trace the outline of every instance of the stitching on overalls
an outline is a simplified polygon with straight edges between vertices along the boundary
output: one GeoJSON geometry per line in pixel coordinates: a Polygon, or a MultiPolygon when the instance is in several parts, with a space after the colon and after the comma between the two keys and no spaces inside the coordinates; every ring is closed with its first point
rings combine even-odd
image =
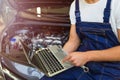
{"type": "Polygon", "coordinates": [[[83,71],[81,74],[76,80],[80,80],[81,78],[85,73],[83,71]]]}
{"type": "Polygon", "coordinates": [[[107,35],[106,37],[106,32],[104,32],[105,34],[105,45],[106,43],[105,47],[107,48],[108,40],[106,39],[107,35]]]}
{"type": "MultiPolygon", "coordinates": [[[[103,76],[103,74],[101,73],[100,78],[99,80],[102,80],[103,76]]],[[[101,72],[103,72],[104,72],[104,65],[103,67],[101,72]]]]}

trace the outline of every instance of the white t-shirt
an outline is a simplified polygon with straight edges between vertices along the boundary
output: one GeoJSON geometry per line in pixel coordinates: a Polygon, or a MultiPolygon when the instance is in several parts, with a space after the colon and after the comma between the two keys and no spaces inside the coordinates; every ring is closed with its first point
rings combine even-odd
{"type": "MultiPolygon", "coordinates": [[[[80,8],[81,17],[81,21],[97,22],[103,22],[103,13],[104,15],[103,11],[104,13],[104,9],[106,6],[107,0],[99,0],[98,2],[91,4],[86,3],[85,0],[79,0],[80,8]]],[[[116,36],[118,36],[117,33],[117,29],[120,29],[120,0],[112,0],[111,7],[111,12],[110,21],[113,31],[114,32],[116,36]]],[[[72,5],[71,3],[70,12],[70,18],[71,24],[75,24],[76,23],[75,12],[75,1],[73,1],[72,5]]]]}

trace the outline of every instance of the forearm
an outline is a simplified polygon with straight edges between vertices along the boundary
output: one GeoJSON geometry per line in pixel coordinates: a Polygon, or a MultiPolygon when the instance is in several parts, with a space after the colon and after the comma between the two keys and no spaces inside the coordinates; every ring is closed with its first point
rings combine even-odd
{"type": "Polygon", "coordinates": [[[72,53],[70,52],[77,51],[75,50],[79,47],[80,43],[79,41],[69,41],[64,45],[63,49],[68,53],[72,53]]]}
{"type": "Polygon", "coordinates": [[[80,40],[76,32],[76,26],[75,25],[71,25],[71,26],[70,32],[69,39],[66,43],[63,48],[67,53],[70,53],[76,50],[80,44],[80,40]]]}
{"type": "Polygon", "coordinates": [[[104,50],[99,50],[91,51],[87,51],[88,54],[87,54],[89,58],[89,61],[120,61],[120,46],[118,46],[104,50]]]}

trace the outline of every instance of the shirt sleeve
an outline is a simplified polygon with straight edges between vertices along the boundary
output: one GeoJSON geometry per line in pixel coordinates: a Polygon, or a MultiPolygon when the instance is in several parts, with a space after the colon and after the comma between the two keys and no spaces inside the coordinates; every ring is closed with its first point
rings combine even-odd
{"type": "Polygon", "coordinates": [[[70,16],[70,20],[71,24],[75,24],[76,23],[75,12],[75,1],[73,1],[70,7],[69,16],[70,16]]]}
{"type": "Polygon", "coordinates": [[[116,8],[115,18],[116,20],[115,19],[116,23],[117,29],[120,29],[120,1],[118,1],[118,4],[116,8]]]}

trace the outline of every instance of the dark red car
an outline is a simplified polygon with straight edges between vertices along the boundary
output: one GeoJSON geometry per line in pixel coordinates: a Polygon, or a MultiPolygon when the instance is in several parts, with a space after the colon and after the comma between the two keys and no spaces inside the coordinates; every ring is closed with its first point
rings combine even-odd
{"type": "Polygon", "coordinates": [[[39,80],[44,74],[29,64],[28,60],[25,55],[26,55],[23,50],[23,46],[20,44],[22,43],[31,50],[28,51],[28,53],[34,53],[34,50],[36,50],[39,48],[44,48],[53,45],[59,45],[63,46],[66,41],[67,41],[69,32],[69,28],[70,24],[69,22],[69,18],[68,13],[69,15],[69,9],[70,5],[73,0],[0,0],[0,4],[1,10],[0,9],[1,19],[1,25],[3,29],[1,32],[0,37],[0,80],[39,80]]]}

